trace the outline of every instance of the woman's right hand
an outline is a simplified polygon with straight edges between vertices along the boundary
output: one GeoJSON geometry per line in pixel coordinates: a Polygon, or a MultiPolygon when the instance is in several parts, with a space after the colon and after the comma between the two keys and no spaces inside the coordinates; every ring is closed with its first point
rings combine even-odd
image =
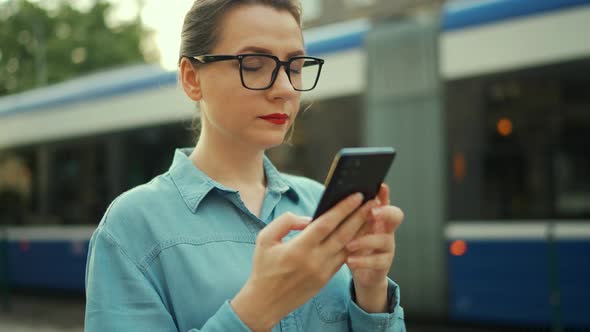
{"type": "Polygon", "coordinates": [[[289,313],[309,300],[324,287],[345,262],[348,254],[346,246],[370,217],[370,210],[378,204],[373,200],[369,201],[356,211],[362,201],[362,194],[355,194],[345,199],[310,224],[310,218],[297,216],[290,213],[285,213],[265,227],[258,235],[255,248],[252,274],[244,286],[231,302],[232,308],[244,323],[253,331],[268,331],[289,313]],[[292,230],[302,230],[300,234],[287,242],[281,240],[292,230]]]}

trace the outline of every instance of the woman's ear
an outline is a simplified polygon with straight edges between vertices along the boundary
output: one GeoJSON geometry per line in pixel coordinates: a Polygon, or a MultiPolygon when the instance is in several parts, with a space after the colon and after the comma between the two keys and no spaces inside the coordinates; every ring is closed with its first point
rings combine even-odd
{"type": "Polygon", "coordinates": [[[195,101],[200,101],[202,98],[202,93],[200,81],[199,72],[197,68],[196,69],[187,57],[182,57],[180,65],[180,77],[183,88],[186,94],[190,98],[195,101]]]}

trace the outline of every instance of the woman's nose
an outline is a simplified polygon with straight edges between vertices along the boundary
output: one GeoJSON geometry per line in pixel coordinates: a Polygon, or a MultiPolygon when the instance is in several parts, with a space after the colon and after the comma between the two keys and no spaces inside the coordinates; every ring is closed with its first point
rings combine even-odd
{"type": "Polygon", "coordinates": [[[289,77],[287,73],[287,69],[282,65],[278,72],[274,83],[271,89],[276,91],[274,92],[281,95],[288,96],[295,96],[299,93],[294,88],[291,83],[289,77]]]}

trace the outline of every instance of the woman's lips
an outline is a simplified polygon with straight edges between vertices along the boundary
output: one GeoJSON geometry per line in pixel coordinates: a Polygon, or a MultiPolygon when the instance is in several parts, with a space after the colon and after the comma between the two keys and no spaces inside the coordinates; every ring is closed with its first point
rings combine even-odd
{"type": "Polygon", "coordinates": [[[274,124],[278,125],[282,125],[286,123],[289,117],[287,114],[277,113],[273,113],[275,114],[264,115],[266,116],[261,116],[260,118],[274,124]]]}

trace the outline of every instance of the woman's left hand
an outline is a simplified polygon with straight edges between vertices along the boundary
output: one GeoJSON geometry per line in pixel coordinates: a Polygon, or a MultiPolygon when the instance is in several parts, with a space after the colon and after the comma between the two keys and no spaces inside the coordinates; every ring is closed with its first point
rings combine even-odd
{"type": "MultiPolygon", "coordinates": [[[[387,286],[387,277],[395,255],[395,232],[402,222],[404,217],[403,213],[399,208],[390,205],[389,190],[388,185],[382,184],[378,193],[377,197],[381,203],[378,207],[374,208],[365,226],[360,230],[355,239],[347,244],[347,249],[349,252],[347,263],[352,272],[357,298],[364,297],[362,293],[375,295],[376,294],[384,294],[381,296],[386,296],[387,286]]],[[[368,299],[374,296],[367,296],[368,299]]]]}

